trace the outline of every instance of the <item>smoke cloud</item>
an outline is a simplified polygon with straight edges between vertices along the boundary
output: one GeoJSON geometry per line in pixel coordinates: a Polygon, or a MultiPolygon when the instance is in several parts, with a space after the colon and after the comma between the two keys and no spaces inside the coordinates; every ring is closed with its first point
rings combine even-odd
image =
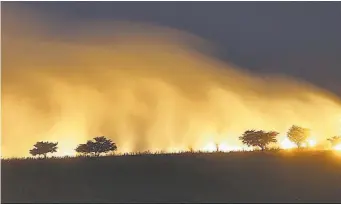
{"type": "Polygon", "coordinates": [[[241,146],[238,138],[245,130],[252,129],[277,130],[280,134],[280,141],[284,140],[288,128],[294,124],[312,129],[312,137],[319,143],[323,143],[327,138],[341,133],[341,102],[334,95],[305,82],[283,76],[257,75],[217,59],[210,53],[213,49],[210,43],[193,35],[169,28],[135,22],[89,22],[72,26],[58,34],[54,33],[59,29],[58,21],[50,20],[44,15],[30,11],[2,6],[2,157],[26,156],[36,141],[59,141],[59,155],[71,154],[76,146],[96,136],[105,135],[117,143],[119,152],[158,150],[171,151],[186,150],[190,147],[201,149],[210,142],[218,143],[223,142],[232,146],[241,146]]]}

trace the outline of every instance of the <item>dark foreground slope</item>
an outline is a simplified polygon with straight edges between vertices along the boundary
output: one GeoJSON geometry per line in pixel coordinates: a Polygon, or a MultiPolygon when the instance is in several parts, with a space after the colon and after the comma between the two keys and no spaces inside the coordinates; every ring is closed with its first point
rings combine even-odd
{"type": "Polygon", "coordinates": [[[331,152],[272,153],[251,152],[247,153],[232,153],[161,155],[126,156],[116,157],[59,159],[39,160],[22,160],[2,161],[2,202],[9,202],[159,202],[286,202],[341,202],[341,156],[336,156],[331,152]]]}

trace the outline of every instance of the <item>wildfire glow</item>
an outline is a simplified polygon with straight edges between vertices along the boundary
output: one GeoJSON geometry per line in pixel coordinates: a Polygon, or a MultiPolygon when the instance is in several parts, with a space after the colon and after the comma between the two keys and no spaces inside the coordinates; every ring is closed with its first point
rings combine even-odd
{"type": "Polygon", "coordinates": [[[337,144],[339,145],[336,145],[333,149],[337,151],[341,151],[341,144],[337,144]]]}
{"type": "Polygon", "coordinates": [[[76,156],[76,153],[75,148],[76,148],[78,144],[75,142],[71,142],[66,140],[66,141],[59,142],[58,148],[59,147],[57,152],[53,154],[56,156],[76,156]]]}
{"type": "Polygon", "coordinates": [[[221,152],[239,151],[245,150],[246,151],[251,149],[253,148],[243,148],[239,146],[230,146],[225,143],[219,143],[217,149],[217,144],[212,142],[210,142],[202,148],[202,151],[209,152],[214,152],[218,150],[221,152]]]}
{"type": "Polygon", "coordinates": [[[308,142],[309,147],[315,147],[317,143],[316,140],[312,139],[309,139],[308,142]]]}
{"type": "Polygon", "coordinates": [[[295,143],[291,142],[287,137],[281,142],[281,148],[284,149],[291,149],[297,147],[295,143]]]}
{"type": "MultiPolygon", "coordinates": [[[[193,35],[175,29],[130,22],[98,22],[72,26],[71,21],[68,31],[55,34],[56,28],[48,19],[48,14],[40,19],[35,11],[22,12],[3,7],[1,11],[2,63],[1,77],[2,99],[2,156],[7,157],[29,156],[29,151],[37,141],[45,141],[58,142],[58,151],[55,155],[74,155],[74,149],[80,144],[94,137],[105,135],[117,144],[118,153],[152,151],[188,151],[190,146],[196,151],[200,150],[212,152],[217,150],[216,142],[220,151],[251,150],[240,144],[238,138],[244,131],[252,129],[273,130],[284,134],[292,124],[313,129],[317,134],[316,141],[324,141],[330,136],[339,134],[341,105],[338,97],[313,85],[280,75],[257,75],[221,60],[212,53],[207,54],[211,47],[210,43],[193,35]],[[63,33],[68,36],[58,36],[63,33]]],[[[285,138],[279,142],[280,147],[288,150],[297,146],[285,138]]],[[[315,145],[315,140],[309,142],[310,147],[315,145]]]]}
{"type": "MultiPolygon", "coordinates": [[[[297,146],[296,144],[291,141],[286,137],[280,144],[280,147],[283,149],[289,149],[296,148],[297,146]]],[[[315,139],[308,139],[307,142],[302,144],[302,147],[315,147],[317,143],[315,139]]]]}
{"type": "Polygon", "coordinates": [[[205,146],[203,147],[203,151],[209,152],[213,152],[217,151],[217,149],[216,144],[215,144],[211,142],[212,143],[209,143],[205,146]]]}
{"type": "Polygon", "coordinates": [[[217,146],[219,147],[219,151],[226,152],[230,151],[230,149],[228,145],[224,143],[221,143],[217,146]]]}

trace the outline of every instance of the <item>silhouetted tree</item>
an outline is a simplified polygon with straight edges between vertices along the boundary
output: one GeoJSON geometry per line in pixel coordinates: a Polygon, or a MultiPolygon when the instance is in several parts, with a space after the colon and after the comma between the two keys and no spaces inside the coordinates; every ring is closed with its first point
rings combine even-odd
{"type": "Polygon", "coordinates": [[[43,155],[45,159],[47,155],[47,153],[52,153],[56,152],[58,147],[57,148],[58,143],[47,142],[43,142],[37,142],[34,146],[34,148],[29,151],[32,156],[34,156],[39,155],[37,156],[43,155]]]}
{"type": "Polygon", "coordinates": [[[288,133],[288,139],[297,145],[298,148],[301,148],[302,146],[307,140],[310,134],[310,130],[306,128],[301,127],[294,125],[289,129],[288,133]]]}
{"type": "Polygon", "coordinates": [[[111,151],[116,151],[117,149],[117,147],[115,143],[103,136],[99,137],[95,137],[94,140],[95,141],[88,140],[86,144],[80,144],[76,149],[75,148],[76,152],[85,154],[92,153],[96,156],[100,156],[101,153],[107,153],[111,151]]]}
{"type": "Polygon", "coordinates": [[[331,143],[332,147],[336,147],[334,146],[341,144],[341,136],[336,136],[326,139],[331,143]]]}
{"type": "Polygon", "coordinates": [[[276,136],[280,133],[272,131],[269,132],[266,132],[262,130],[258,131],[254,130],[248,130],[244,132],[242,136],[239,137],[243,144],[245,144],[248,146],[250,146],[259,147],[262,151],[265,150],[270,143],[273,143],[277,142],[276,136]]]}
{"type": "Polygon", "coordinates": [[[87,144],[80,144],[80,146],[79,144],[75,150],[78,154],[79,153],[86,155],[90,154],[91,152],[90,146],[87,144]]]}

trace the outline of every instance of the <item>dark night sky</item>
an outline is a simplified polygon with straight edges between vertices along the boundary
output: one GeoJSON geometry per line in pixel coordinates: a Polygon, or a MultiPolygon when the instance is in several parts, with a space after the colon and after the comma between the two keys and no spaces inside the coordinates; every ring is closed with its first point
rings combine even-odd
{"type": "Polygon", "coordinates": [[[127,20],[147,22],[171,27],[186,31],[201,37],[219,46],[219,57],[256,72],[281,73],[301,78],[328,89],[341,96],[341,2],[204,2],[46,2],[20,3],[50,15],[67,28],[70,23],[89,21],[127,20]]]}

